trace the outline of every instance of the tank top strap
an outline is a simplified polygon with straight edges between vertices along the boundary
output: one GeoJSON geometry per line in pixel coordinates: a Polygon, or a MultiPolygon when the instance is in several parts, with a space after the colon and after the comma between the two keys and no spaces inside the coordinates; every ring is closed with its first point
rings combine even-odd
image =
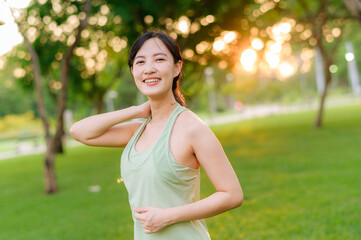
{"type": "Polygon", "coordinates": [[[145,119],[142,124],[135,133],[130,140],[127,145],[128,147],[128,144],[131,148],[139,138],[148,122],[151,120],[152,116],[151,115],[145,119]]]}
{"type": "Polygon", "coordinates": [[[169,140],[170,135],[173,128],[175,122],[179,114],[183,112],[185,110],[187,110],[188,109],[180,105],[177,105],[177,106],[173,111],[169,118],[164,130],[164,135],[163,133],[162,139],[167,140],[169,140]]]}

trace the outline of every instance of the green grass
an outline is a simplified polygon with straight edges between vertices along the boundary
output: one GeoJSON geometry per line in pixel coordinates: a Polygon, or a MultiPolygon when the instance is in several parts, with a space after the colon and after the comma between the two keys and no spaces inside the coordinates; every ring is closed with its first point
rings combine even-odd
{"type": "MultiPolygon", "coordinates": [[[[290,115],[276,116],[213,127],[214,131],[220,140],[238,176],[244,191],[245,199],[243,206],[206,220],[212,240],[265,239],[313,239],[318,240],[361,239],[361,105],[339,108],[327,109],[325,113],[325,125],[323,129],[315,130],[311,128],[315,116],[314,112],[299,113],[290,115]]],[[[54,195],[48,196],[43,193],[42,164],[41,155],[30,156],[0,161],[0,239],[13,240],[61,240],[81,240],[85,239],[98,240],[132,240],[132,221],[124,184],[117,184],[116,179],[119,175],[119,160],[122,150],[103,148],[76,147],[68,150],[66,155],[58,156],[56,164],[58,181],[60,192],[54,195]],[[90,193],[87,188],[92,185],[101,185],[100,193],[90,193]]],[[[202,171],[202,198],[214,192],[214,188],[202,171]]]]}
{"type": "Polygon", "coordinates": [[[13,139],[8,139],[1,141],[0,139],[0,153],[2,152],[11,151],[15,151],[13,150],[17,147],[16,146],[17,141],[13,139]]]}

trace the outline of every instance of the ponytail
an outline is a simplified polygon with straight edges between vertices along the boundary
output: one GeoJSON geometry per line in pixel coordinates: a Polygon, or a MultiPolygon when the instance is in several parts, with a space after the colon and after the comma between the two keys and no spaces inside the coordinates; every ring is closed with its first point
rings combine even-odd
{"type": "Polygon", "coordinates": [[[184,96],[182,95],[179,81],[179,76],[175,78],[178,78],[173,80],[173,84],[172,88],[173,94],[175,99],[181,106],[186,107],[186,104],[184,96]]]}

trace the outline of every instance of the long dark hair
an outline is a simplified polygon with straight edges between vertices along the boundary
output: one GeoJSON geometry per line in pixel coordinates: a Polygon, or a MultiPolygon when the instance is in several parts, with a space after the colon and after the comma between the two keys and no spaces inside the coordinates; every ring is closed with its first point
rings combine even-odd
{"type": "MultiPolygon", "coordinates": [[[[183,60],[179,46],[175,40],[171,37],[163,32],[159,31],[155,32],[151,31],[141,34],[135,41],[132,46],[130,50],[128,61],[128,67],[132,68],[136,54],[146,41],[152,38],[156,38],[160,39],[171,53],[173,57],[175,63],[181,61],[183,69],[183,60]]],[[[181,92],[180,83],[182,76],[182,68],[180,74],[173,79],[172,90],[176,101],[182,106],[186,106],[185,100],[181,92]]]]}

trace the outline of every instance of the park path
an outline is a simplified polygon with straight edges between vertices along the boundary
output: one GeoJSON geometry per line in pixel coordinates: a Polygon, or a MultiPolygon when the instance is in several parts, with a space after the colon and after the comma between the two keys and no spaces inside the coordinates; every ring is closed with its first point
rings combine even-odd
{"type": "MultiPolygon", "coordinates": [[[[304,102],[300,104],[289,105],[275,104],[271,104],[248,106],[244,106],[242,110],[238,112],[226,115],[216,116],[212,118],[207,118],[203,120],[210,126],[223,124],[235,122],[244,120],[248,119],[259,118],[268,116],[273,115],[277,115],[316,110],[318,109],[318,101],[313,100],[308,102],[304,102]]],[[[45,152],[45,145],[39,145],[35,147],[28,144],[21,147],[16,150],[4,152],[0,152],[0,160],[3,160],[20,156],[42,153],[45,152]]],[[[361,95],[357,96],[351,95],[346,96],[338,97],[331,97],[327,100],[325,108],[327,109],[330,108],[344,106],[357,104],[361,104],[361,95]]],[[[77,146],[82,145],[74,140],[68,140],[66,144],[68,146],[77,146]]]]}
{"type": "MultiPolygon", "coordinates": [[[[299,104],[288,105],[280,104],[269,104],[249,106],[245,106],[240,112],[223,116],[217,116],[213,118],[205,119],[204,120],[209,126],[230,123],[244,120],[248,119],[259,118],[268,116],[273,115],[277,115],[293,113],[308,111],[314,111],[318,110],[319,106],[319,101],[314,99],[307,102],[303,102],[299,104]]],[[[354,95],[346,95],[348,96],[336,97],[329,97],[326,102],[325,109],[344,106],[351,105],[361,104],[361,95],[356,96],[354,95]]]]}

